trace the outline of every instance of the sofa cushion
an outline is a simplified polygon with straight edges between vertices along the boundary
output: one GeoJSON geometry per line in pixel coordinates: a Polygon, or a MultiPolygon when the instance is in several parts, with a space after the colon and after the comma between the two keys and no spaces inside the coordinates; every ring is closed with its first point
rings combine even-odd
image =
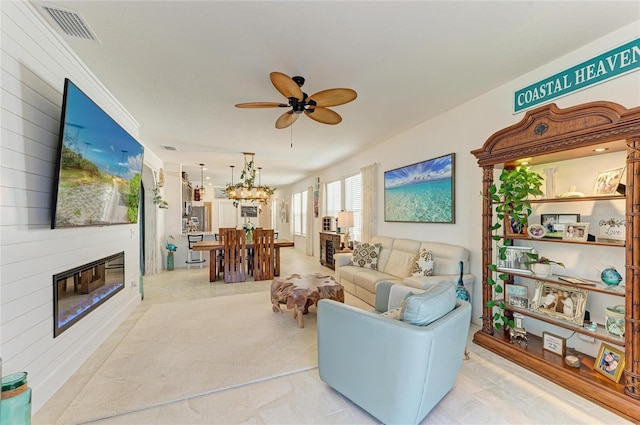
{"type": "Polygon", "coordinates": [[[373,236],[370,241],[370,243],[375,244],[380,244],[381,246],[380,255],[379,253],[378,270],[384,271],[390,254],[393,246],[394,238],[383,236],[373,236]]]}
{"type": "Polygon", "coordinates": [[[432,288],[420,294],[410,296],[405,302],[401,314],[402,320],[408,323],[421,326],[426,325],[442,317],[454,309],[456,304],[456,290],[454,285],[449,282],[440,282],[432,288]]]}
{"type": "Polygon", "coordinates": [[[389,259],[384,270],[383,271],[388,274],[394,276],[401,278],[409,276],[411,268],[414,262],[415,257],[415,253],[411,253],[398,250],[394,249],[390,254],[389,259]]]}
{"type": "Polygon", "coordinates": [[[432,276],[434,267],[434,257],[432,252],[422,249],[415,257],[414,262],[412,266],[410,276],[432,276]]]}
{"type": "Polygon", "coordinates": [[[349,264],[355,266],[377,270],[378,261],[379,257],[379,253],[381,248],[380,244],[361,243],[357,242],[354,247],[353,255],[349,264]]]}
{"type": "Polygon", "coordinates": [[[357,286],[362,288],[374,294],[376,293],[377,289],[377,284],[382,281],[386,281],[392,283],[400,283],[400,279],[393,277],[395,276],[388,275],[382,272],[363,268],[359,268],[359,272],[353,274],[353,283],[357,286]]]}

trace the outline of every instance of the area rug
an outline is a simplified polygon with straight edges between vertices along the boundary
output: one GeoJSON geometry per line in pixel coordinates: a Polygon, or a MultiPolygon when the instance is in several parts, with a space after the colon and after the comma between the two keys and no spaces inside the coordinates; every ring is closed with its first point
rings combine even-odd
{"type": "Polygon", "coordinates": [[[59,423],[76,424],[138,410],[292,373],[317,367],[316,317],[315,308],[304,318],[304,329],[298,328],[292,313],[284,308],[282,313],[273,313],[268,292],[252,293],[154,305],[146,312],[59,418],[59,423]]]}

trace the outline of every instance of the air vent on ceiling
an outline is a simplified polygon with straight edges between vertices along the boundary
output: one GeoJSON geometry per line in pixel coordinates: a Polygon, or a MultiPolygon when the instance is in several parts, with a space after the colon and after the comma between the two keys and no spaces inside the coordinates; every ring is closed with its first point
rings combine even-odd
{"type": "Polygon", "coordinates": [[[83,18],[78,12],[70,10],[66,10],[59,8],[55,8],[47,6],[42,6],[42,9],[47,12],[50,18],[59,25],[62,30],[67,36],[89,40],[99,41],[83,18]]]}
{"type": "Polygon", "coordinates": [[[174,146],[163,146],[162,145],[163,149],[170,151],[177,151],[178,149],[174,146]]]}

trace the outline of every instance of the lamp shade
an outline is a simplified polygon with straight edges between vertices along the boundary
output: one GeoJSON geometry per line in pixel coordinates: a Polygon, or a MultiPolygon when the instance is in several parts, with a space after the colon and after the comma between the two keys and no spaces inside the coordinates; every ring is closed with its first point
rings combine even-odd
{"type": "Polygon", "coordinates": [[[349,211],[343,211],[338,213],[338,227],[345,228],[353,227],[354,225],[354,219],[353,212],[349,211]]]}

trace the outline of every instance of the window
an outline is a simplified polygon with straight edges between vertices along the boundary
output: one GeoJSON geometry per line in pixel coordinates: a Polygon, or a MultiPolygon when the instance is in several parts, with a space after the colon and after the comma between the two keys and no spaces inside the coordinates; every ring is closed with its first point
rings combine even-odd
{"type": "Polygon", "coordinates": [[[341,193],[341,180],[331,182],[326,184],[326,216],[337,217],[338,213],[342,210],[341,193]]]}
{"type": "Polygon", "coordinates": [[[362,215],[362,183],[361,174],[359,173],[340,180],[328,183],[326,186],[326,216],[337,217],[339,211],[353,211],[354,215],[354,227],[350,229],[351,239],[361,241],[362,215]]]}
{"type": "Polygon", "coordinates": [[[306,236],[307,204],[307,190],[293,194],[293,214],[294,234],[297,235],[306,236]]]}
{"type": "Polygon", "coordinates": [[[361,174],[356,174],[356,175],[345,178],[344,182],[345,190],[345,211],[352,211],[354,218],[354,226],[350,230],[351,239],[357,241],[361,241],[362,217],[362,183],[361,174]]]}

